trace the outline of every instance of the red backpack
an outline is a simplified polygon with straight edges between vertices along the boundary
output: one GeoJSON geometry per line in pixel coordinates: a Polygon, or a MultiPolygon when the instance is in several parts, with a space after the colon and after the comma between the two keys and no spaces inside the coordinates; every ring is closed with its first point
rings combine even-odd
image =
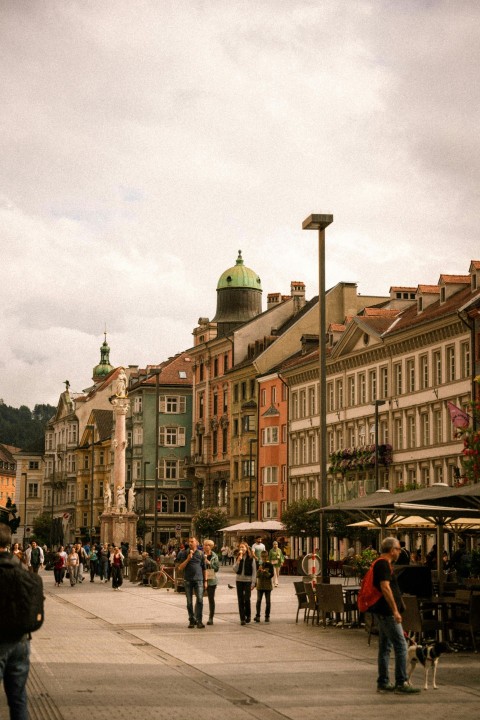
{"type": "Polygon", "coordinates": [[[357,601],[357,605],[360,612],[362,613],[366,612],[382,597],[383,593],[373,585],[374,575],[374,566],[379,560],[385,558],[377,558],[371,565],[361,583],[357,601]]]}

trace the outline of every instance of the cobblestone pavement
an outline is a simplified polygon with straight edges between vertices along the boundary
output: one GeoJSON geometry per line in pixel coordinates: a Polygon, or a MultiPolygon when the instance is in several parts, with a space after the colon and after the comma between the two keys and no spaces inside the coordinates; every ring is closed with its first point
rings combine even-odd
{"type": "MultiPolygon", "coordinates": [[[[104,719],[173,720],[252,720],[312,720],[325,715],[329,720],[375,718],[398,720],[402,713],[425,720],[478,719],[480,703],[480,656],[467,652],[442,656],[437,675],[438,690],[431,689],[416,696],[378,695],[375,691],[377,638],[368,646],[365,630],[314,626],[295,622],[296,606],[292,578],[282,576],[280,586],[273,591],[271,622],[239,626],[235,590],[227,587],[235,581],[230,569],[221,569],[216,598],[215,624],[204,629],[189,629],[184,594],[132,585],[127,580],[118,592],[106,584],[85,582],[73,588],[67,584],[55,589],[52,573],[43,572],[46,598],[46,621],[32,639],[32,663],[29,681],[30,720],[99,720],[104,719]]],[[[3,692],[0,698],[0,717],[7,717],[3,692]]],[[[422,683],[422,672],[417,670],[413,679],[419,687],[422,683]]]]}

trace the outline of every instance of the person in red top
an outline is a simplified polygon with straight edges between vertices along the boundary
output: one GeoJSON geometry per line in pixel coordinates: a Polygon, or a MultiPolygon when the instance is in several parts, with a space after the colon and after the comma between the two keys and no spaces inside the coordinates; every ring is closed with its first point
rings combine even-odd
{"type": "Polygon", "coordinates": [[[119,548],[114,546],[114,549],[110,556],[110,560],[112,581],[112,589],[117,590],[123,583],[123,577],[124,557],[119,548]]]}
{"type": "Polygon", "coordinates": [[[407,669],[407,646],[402,625],[401,611],[404,607],[396,576],[392,573],[392,564],[398,559],[401,549],[399,541],[393,537],[387,537],[382,541],[380,558],[376,560],[373,569],[373,585],[383,594],[370,610],[374,615],[376,624],[379,630],[378,667],[377,691],[382,693],[391,692],[410,694],[421,692],[408,684],[407,669]],[[389,682],[389,661],[392,647],[395,655],[395,686],[389,682]]]}

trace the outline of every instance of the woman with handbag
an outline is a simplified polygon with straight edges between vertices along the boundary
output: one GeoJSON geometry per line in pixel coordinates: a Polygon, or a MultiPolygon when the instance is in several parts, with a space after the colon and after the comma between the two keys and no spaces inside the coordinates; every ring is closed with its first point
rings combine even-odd
{"type": "Polygon", "coordinates": [[[123,583],[123,577],[124,557],[119,548],[114,546],[114,549],[110,556],[110,560],[112,583],[112,589],[117,590],[123,583]]]}
{"type": "Polygon", "coordinates": [[[256,584],[256,562],[254,554],[246,542],[240,542],[237,557],[232,569],[236,574],[236,584],[238,605],[241,624],[242,626],[251,621],[251,592],[256,584]]]}
{"type": "Polygon", "coordinates": [[[284,562],[284,556],[282,551],[279,546],[277,541],[273,541],[273,546],[269,553],[269,562],[273,565],[274,573],[274,586],[278,588],[278,585],[280,570],[284,562]]]}
{"type": "Polygon", "coordinates": [[[212,540],[207,539],[203,541],[203,545],[206,569],[207,589],[207,593],[209,608],[209,618],[206,625],[213,625],[213,620],[215,612],[215,593],[218,581],[216,575],[219,569],[219,559],[217,555],[213,550],[214,544],[212,540]]]}

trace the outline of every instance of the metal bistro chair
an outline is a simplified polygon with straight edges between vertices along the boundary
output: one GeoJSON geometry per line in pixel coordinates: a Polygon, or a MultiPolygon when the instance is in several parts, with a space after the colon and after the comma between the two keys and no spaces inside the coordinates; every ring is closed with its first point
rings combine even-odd
{"type": "Polygon", "coordinates": [[[345,606],[342,587],[341,585],[333,584],[318,584],[316,588],[317,606],[317,615],[318,619],[321,612],[324,627],[326,627],[326,619],[327,613],[335,613],[336,617],[335,619],[338,625],[339,623],[339,617],[345,613],[345,606]]]}
{"type": "Polygon", "coordinates": [[[355,568],[347,564],[346,566],[345,563],[342,567],[342,575],[344,579],[344,585],[350,584],[349,583],[351,578],[354,582],[355,583],[357,579],[357,573],[355,568]]]}
{"type": "Polygon", "coordinates": [[[308,605],[308,600],[303,581],[294,581],[294,587],[297,600],[298,604],[296,618],[296,623],[298,623],[298,617],[300,610],[304,609],[304,622],[305,622],[308,605]]]}
{"type": "Polygon", "coordinates": [[[414,634],[418,640],[439,639],[439,633],[442,629],[441,625],[437,617],[425,617],[422,611],[420,601],[418,597],[410,595],[403,595],[403,601],[405,605],[405,609],[402,613],[402,626],[405,632],[414,634]]]}
{"type": "Polygon", "coordinates": [[[317,616],[317,625],[319,621],[318,605],[317,602],[317,597],[313,588],[312,583],[306,582],[304,585],[307,598],[307,603],[306,614],[305,618],[308,625],[310,617],[310,612],[312,615],[312,625],[314,622],[317,616]]]}
{"type": "Polygon", "coordinates": [[[477,651],[477,645],[475,637],[480,634],[480,592],[471,592],[468,601],[466,600],[464,605],[457,605],[453,602],[452,609],[452,618],[449,622],[449,627],[452,631],[455,638],[459,635],[463,636],[470,635],[475,654],[477,651]]]}

